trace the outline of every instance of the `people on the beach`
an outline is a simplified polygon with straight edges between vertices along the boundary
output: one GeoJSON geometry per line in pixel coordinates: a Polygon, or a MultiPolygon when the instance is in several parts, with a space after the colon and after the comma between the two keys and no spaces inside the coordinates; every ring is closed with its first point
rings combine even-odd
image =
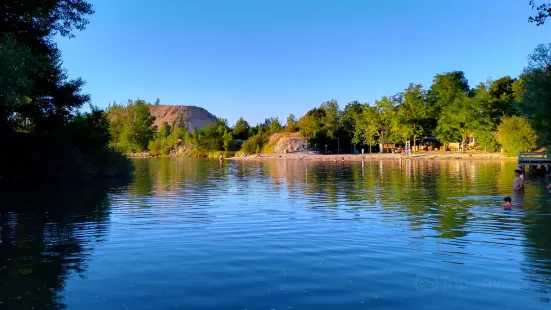
{"type": "Polygon", "coordinates": [[[504,203],[504,209],[507,210],[511,210],[512,208],[512,201],[511,197],[506,197],[503,199],[504,203]]]}
{"type": "Polygon", "coordinates": [[[515,172],[515,178],[513,186],[514,191],[516,192],[523,191],[524,189],[524,181],[521,177],[523,173],[522,170],[518,169],[517,169],[513,172],[515,172]]]}

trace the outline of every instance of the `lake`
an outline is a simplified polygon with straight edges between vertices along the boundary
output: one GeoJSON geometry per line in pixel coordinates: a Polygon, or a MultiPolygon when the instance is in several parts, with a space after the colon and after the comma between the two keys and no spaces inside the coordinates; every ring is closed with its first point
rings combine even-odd
{"type": "Polygon", "coordinates": [[[501,199],[512,194],[514,161],[493,162],[477,161],[377,161],[346,163],[319,163],[299,161],[224,162],[178,158],[137,159],[135,177],[127,182],[44,188],[3,190],[0,241],[0,309],[248,309],[504,309],[541,309],[550,307],[551,289],[551,197],[545,188],[546,181],[528,177],[525,198],[515,198],[513,211],[504,211],[501,199]]]}

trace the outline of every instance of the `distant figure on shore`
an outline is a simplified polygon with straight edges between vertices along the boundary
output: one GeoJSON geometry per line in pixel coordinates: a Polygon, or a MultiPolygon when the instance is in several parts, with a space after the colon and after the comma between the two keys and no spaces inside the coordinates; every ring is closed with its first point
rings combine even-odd
{"type": "Polygon", "coordinates": [[[515,192],[525,191],[524,190],[524,181],[522,177],[521,177],[523,173],[522,171],[523,170],[517,169],[513,172],[515,172],[515,178],[513,188],[515,192]]]}
{"type": "Polygon", "coordinates": [[[511,210],[512,208],[512,201],[511,197],[506,197],[503,199],[504,205],[504,209],[507,210],[511,210]]]}

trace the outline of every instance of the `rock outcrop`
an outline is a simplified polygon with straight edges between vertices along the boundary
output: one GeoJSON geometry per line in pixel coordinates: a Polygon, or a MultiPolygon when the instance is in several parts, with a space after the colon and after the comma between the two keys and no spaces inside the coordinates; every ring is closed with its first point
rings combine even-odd
{"type": "Polygon", "coordinates": [[[306,150],[306,142],[304,138],[300,133],[296,132],[297,133],[281,133],[273,134],[270,138],[268,144],[270,151],[277,153],[293,153],[302,152],[306,150]]]}
{"type": "Polygon", "coordinates": [[[182,121],[184,122],[184,127],[188,130],[196,130],[204,128],[215,123],[217,119],[213,114],[202,108],[194,106],[168,105],[161,105],[157,106],[150,106],[150,114],[155,117],[154,125],[160,128],[163,122],[167,122],[172,126],[182,121]]]}

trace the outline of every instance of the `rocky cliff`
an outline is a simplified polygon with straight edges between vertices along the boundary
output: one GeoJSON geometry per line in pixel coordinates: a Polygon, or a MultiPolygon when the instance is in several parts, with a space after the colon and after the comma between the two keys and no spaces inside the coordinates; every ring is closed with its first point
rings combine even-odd
{"type": "Polygon", "coordinates": [[[159,129],[164,121],[168,122],[171,126],[182,121],[184,122],[184,127],[191,131],[192,130],[196,130],[204,128],[215,123],[217,118],[212,114],[203,108],[192,106],[178,106],[160,105],[158,106],[150,106],[150,114],[155,117],[154,125],[156,125],[159,129]]]}

